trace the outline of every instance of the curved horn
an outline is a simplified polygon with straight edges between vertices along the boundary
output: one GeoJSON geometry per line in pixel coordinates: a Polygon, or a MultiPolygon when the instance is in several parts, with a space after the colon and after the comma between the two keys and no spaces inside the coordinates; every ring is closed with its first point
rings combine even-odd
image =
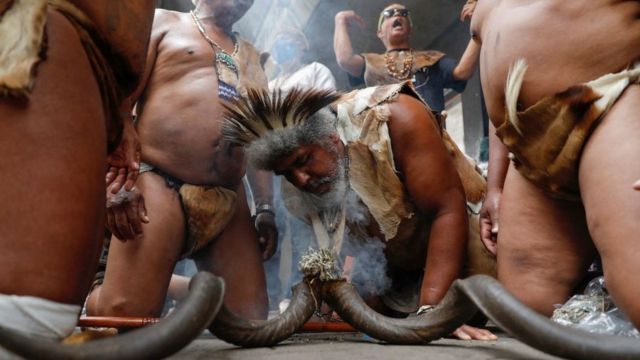
{"type": "Polygon", "coordinates": [[[229,310],[223,305],[218,315],[209,329],[217,337],[235,345],[249,347],[271,346],[288,338],[312,316],[316,308],[316,301],[312,288],[305,280],[293,287],[292,301],[286,311],[278,317],[268,320],[247,320],[239,317],[229,310]]]}
{"type": "Polygon", "coordinates": [[[52,359],[157,359],[166,357],[180,350],[198,336],[211,322],[219,310],[223,300],[225,285],[222,279],[209,273],[199,272],[191,281],[189,295],[176,309],[158,324],[135,330],[119,336],[101,339],[78,345],[64,345],[57,342],[49,341],[24,335],[19,332],[0,326],[0,345],[13,352],[27,358],[52,359]]]}
{"type": "Polygon", "coordinates": [[[377,339],[394,344],[423,344],[440,338],[450,333],[470,318],[476,313],[476,308],[470,300],[465,296],[449,291],[440,304],[430,312],[414,317],[404,319],[392,318],[383,315],[370,308],[363,300],[352,285],[343,280],[325,282],[322,289],[323,299],[337,312],[339,316],[359,330],[377,339]]]}
{"type": "Polygon", "coordinates": [[[457,280],[449,292],[455,291],[464,293],[497,325],[510,334],[532,347],[544,352],[565,358],[590,360],[605,359],[640,359],[640,344],[637,339],[633,339],[620,336],[613,336],[590,333],[557,324],[527,307],[510,294],[498,281],[490,277],[481,275],[476,275],[464,280],[457,280]]]}

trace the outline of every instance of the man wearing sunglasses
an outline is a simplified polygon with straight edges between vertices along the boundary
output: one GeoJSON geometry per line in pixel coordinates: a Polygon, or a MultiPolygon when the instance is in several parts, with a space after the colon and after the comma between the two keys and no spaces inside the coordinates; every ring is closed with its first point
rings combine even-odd
{"type": "Polygon", "coordinates": [[[432,50],[424,51],[413,49],[410,43],[412,24],[410,11],[403,5],[391,4],[382,11],[378,21],[377,34],[387,50],[384,54],[370,53],[356,54],[353,50],[348,30],[352,26],[365,28],[365,20],[352,10],[340,11],[335,18],[334,49],[339,66],[349,74],[351,85],[365,84],[370,86],[395,83],[411,79],[417,91],[434,112],[444,111],[444,88],[450,88],[458,92],[463,92],[467,81],[473,74],[479,51],[479,46],[471,41],[459,62],[447,57],[441,52],[432,50]]]}

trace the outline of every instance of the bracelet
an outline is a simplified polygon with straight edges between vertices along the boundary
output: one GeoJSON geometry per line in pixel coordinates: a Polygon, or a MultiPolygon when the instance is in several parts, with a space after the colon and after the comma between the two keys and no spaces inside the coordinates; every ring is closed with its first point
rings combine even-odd
{"type": "Polygon", "coordinates": [[[268,204],[261,204],[257,206],[256,205],[256,209],[255,214],[256,216],[261,213],[269,213],[275,216],[275,212],[272,206],[268,204]]]}

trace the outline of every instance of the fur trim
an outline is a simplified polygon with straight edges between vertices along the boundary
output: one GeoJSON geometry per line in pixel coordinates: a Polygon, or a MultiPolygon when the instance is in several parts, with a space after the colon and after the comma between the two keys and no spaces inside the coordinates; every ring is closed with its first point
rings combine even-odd
{"type": "Polygon", "coordinates": [[[507,109],[508,119],[512,124],[518,133],[522,134],[517,113],[517,104],[525,73],[528,67],[525,60],[519,57],[512,66],[508,74],[505,92],[505,100],[507,109]]]}
{"type": "Polygon", "coordinates": [[[47,5],[46,0],[19,0],[4,4],[5,10],[0,19],[0,96],[4,95],[25,96],[30,92],[33,86],[36,65],[44,57],[45,41],[45,28],[47,5]]]}

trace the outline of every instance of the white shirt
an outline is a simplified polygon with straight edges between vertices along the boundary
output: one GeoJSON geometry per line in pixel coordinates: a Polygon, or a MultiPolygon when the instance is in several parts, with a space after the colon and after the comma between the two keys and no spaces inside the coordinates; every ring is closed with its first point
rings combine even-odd
{"type": "Polygon", "coordinates": [[[326,66],[317,62],[313,62],[302,67],[294,73],[289,75],[279,76],[269,82],[269,89],[272,90],[279,88],[284,91],[288,91],[295,87],[307,89],[336,90],[336,81],[331,72],[326,66]]]}

